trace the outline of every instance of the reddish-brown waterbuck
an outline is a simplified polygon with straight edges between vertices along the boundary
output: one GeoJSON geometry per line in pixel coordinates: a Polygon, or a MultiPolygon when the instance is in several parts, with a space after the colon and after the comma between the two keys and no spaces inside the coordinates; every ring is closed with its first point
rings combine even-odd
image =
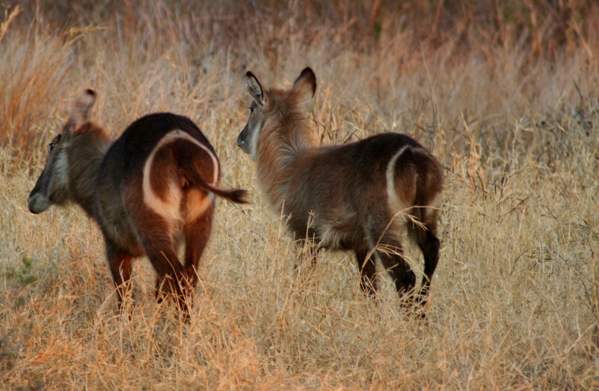
{"type": "Polygon", "coordinates": [[[103,130],[88,120],[88,111],[97,98],[94,90],[87,90],[76,99],[70,117],[62,132],[51,143],[47,163],[28,199],[29,211],[37,214],[45,211],[52,205],[64,205],[70,202],[76,203],[96,222],[103,233],[107,260],[118,294],[120,306],[129,286],[132,259],[146,254],[157,273],[157,297],[161,300],[164,293],[172,293],[183,310],[188,311],[185,298],[198,283],[197,267],[210,235],[214,209],[215,195],[237,203],[244,203],[245,190],[220,190],[220,163],[212,146],[197,126],[189,118],[169,113],[150,114],[132,123],[116,141],[112,142],[103,130]],[[184,265],[179,262],[178,252],[181,243],[186,243],[184,265]]]}
{"type": "Polygon", "coordinates": [[[273,89],[265,90],[252,72],[247,72],[247,86],[252,99],[248,123],[238,137],[237,145],[257,162],[258,180],[271,204],[285,215],[288,226],[297,239],[314,241],[318,248],[355,251],[361,275],[361,286],[366,293],[373,295],[377,289],[375,259],[378,258],[393,280],[400,295],[413,291],[417,279],[403,256],[401,238],[404,231],[417,243],[424,256],[424,274],[418,297],[419,302],[424,304],[439,257],[440,240],[436,237],[438,210],[432,206],[443,187],[443,168],[431,153],[416,141],[404,134],[390,133],[376,135],[350,144],[334,146],[319,146],[318,138],[310,124],[308,114],[316,89],[316,76],[310,68],[305,68],[289,90],[273,89]]]}

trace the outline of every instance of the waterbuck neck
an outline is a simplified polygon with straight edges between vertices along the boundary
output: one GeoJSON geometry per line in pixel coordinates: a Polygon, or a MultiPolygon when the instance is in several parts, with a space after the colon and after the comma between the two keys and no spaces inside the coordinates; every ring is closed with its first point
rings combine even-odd
{"type": "Polygon", "coordinates": [[[258,178],[269,199],[275,208],[279,208],[284,200],[286,190],[293,174],[291,165],[307,151],[318,146],[318,140],[309,124],[309,120],[304,113],[297,112],[278,113],[270,117],[266,122],[260,136],[257,160],[258,178]]]}
{"type": "Polygon", "coordinates": [[[81,206],[90,217],[96,217],[95,197],[97,196],[97,175],[104,156],[111,144],[111,141],[101,129],[90,125],[90,129],[73,134],[73,138],[71,144],[68,149],[67,155],[69,168],[69,188],[70,198],[76,203],[81,206]]]}

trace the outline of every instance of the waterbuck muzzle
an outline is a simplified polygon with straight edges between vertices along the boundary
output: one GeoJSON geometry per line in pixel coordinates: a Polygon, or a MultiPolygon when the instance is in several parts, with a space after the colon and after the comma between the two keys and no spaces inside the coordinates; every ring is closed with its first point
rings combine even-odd
{"type": "Polygon", "coordinates": [[[259,138],[267,116],[264,113],[264,108],[268,100],[266,95],[261,85],[256,77],[251,72],[247,72],[246,79],[248,90],[253,99],[253,101],[249,108],[250,114],[247,124],[239,135],[237,140],[237,144],[242,150],[244,152],[252,155],[253,160],[257,159],[257,154],[259,138]]]}

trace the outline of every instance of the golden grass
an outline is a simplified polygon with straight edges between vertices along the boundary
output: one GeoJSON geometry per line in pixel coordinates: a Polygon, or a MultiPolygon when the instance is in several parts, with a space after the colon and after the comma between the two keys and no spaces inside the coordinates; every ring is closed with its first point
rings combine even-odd
{"type": "MultiPolygon", "coordinates": [[[[438,8],[439,1],[421,2],[321,2],[313,0],[303,4],[268,1],[216,4],[159,1],[148,4],[107,1],[103,4],[56,2],[43,6],[31,1],[4,13],[0,43],[0,180],[2,184],[0,217],[0,389],[269,389],[599,389],[599,211],[599,13],[595,2],[573,1],[569,10],[541,2],[529,8],[505,1],[501,9],[481,10],[468,1],[462,9],[438,8]],[[432,149],[447,168],[440,229],[443,253],[433,282],[427,321],[406,319],[386,274],[379,304],[371,302],[360,293],[357,268],[351,254],[321,253],[316,270],[291,271],[300,258],[280,221],[256,188],[252,162],[234,144],[246,121],[249,102],[243,74],[250,69],[267,85],[289,85],[305,65],[313,67],[319,79],[314,118],[324,143],[345,142],[383,131],[407,132],[432,149]],[[116,137],[134,119],[153,111],[171,111],[189,116],[203,129],[221,158],[224,186],[252,189],[253,205],[240,207],[219,201],[211,243],[201,263],[200,280],[190,324],[183,324],[170,304],[158,305],[153,300],[153,270],[145,259],[134,265],[134,289],[137,299],[131,318],[117,314],[115,293],[105,263],[100,232],[81,210],[54,208],[37,217],[28,213],[25,200],[45,162],[47,144],[64,122],[73,97],[90,86],[100,94],[92,116],[116,137]]],[[[408,251],[417,270],[421,270],[418,251],[408,251]]]]}

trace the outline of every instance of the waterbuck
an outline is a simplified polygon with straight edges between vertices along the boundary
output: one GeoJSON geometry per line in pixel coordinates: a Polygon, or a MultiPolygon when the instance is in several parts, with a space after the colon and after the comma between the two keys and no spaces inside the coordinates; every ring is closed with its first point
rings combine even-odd
{"type": "Polygon", "coordinates": [[[46,211],[51,205],[65,205],[71,201],[79,205],[98,225],[105,239],[105,250],[110,271],[117,289],[120,309],[124,296],[128,294],[132,259],[147,255],[157,274],[156,292],[159,302],[166,293],[173,294],[179,306],[189,315],[185,299],[198,282],[197,267],[210,235],[214,210],[215,195],[236,203],[244,203],[245,190],[220,190],[220,164],[213,147],[197,126],[189,118],[169,113],[150,114],[132,123],[116,141],[112,142],[103,129],[88,121],[88,111],[97,99],[94,90],[87,90],[75,100],[70,117],[61,134],[52,139],[47,164],[28,198],[29,211],[36,214],[46,211]],[[184,266],[179,262],[178,251],[182,242],[186,245],[184,266]]]}
{"type": "Polygon", "coordinates": [[[313,241],[317,248],[354,251],[361,275],[361,287],[366,294],[373,297],[377,290],[375,259],[378,258],[393,280],[400,296],[407,293],[424,305],[439,257],[440,242],[436,236],[438,215],[437,209],[432,206],[443,187],[443,168],[431,153],[416,141],[404,134],[390,133],[380,134],[350,144],[331,146],[319,146],[319,139],[310,125],[308,114],[316,89],[316,76],[310,68],[305,68],[289,90],[275,89],[265,90],[252,72],[247,72],[247,86],[252,99],[248,122],[238,137],[237,145],[257,162],[258,180],[270,203],[286,217],[288,227],[299,241],[313,241]],[[401,241],[403,231],[416,242],[424,256],[424,275],[418,295],[412,295],[417,278],[404,258],[401,241]]]}

